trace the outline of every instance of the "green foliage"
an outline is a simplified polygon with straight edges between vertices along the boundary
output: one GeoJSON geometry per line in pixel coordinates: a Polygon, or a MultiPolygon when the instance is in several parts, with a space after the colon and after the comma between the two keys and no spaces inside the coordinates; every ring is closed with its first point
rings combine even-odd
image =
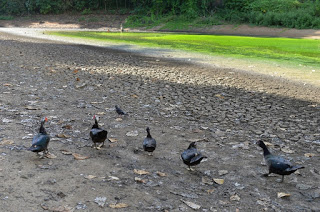
{"type": "Polygon", "coordinates": [[[302,1],[294,0],[248,0],[244,1],[238,0],[227,0],[225,7],[218,12],[218,16],[222,19],[229,22],[236,23],[250,23],[255,25],[283,27],[303,29],[306,28],[313,28],[320,29],[320,0],[306,0],[302,1]]]}
{"type": "Polygon", "coordinates": [[[84,15],[91,14],[98,10],[103,10],[113,14],[131,14],[127,21],[127,25],[134,26],[154,26],[161,23],[166,25],[173,29],[187,28],[196,25],[196,19],[199,24],[214,20],[214,25],[223,21],[234,23],[249,23],[257,25],[269,26],[303,28],[320,28],[319,24],[320,20],[320,0],[54,0],[0,0],[0,14],[9,15],[38,14],[53,14],[62,13],[68,11],[77,11],[84,15]],[[178,21],[175,27],[171,19],[178,21]]]}
{"type": "Polygon", "coordinates": [[[15,18],[12,16],[4,16],[0,15],[0,20],[12,20],[15,18]]]}

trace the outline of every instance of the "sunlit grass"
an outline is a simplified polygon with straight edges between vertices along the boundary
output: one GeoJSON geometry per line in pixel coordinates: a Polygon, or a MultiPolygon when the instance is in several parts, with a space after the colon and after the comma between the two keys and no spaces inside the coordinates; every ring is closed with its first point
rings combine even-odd
{"type": "Polygon", "coordinates": [[[304,39],[280,38],[252,37],[244,36],[201,35],[165,33],[120,33],[110,32],[82,31],[62,32],[46,32],[55,35],[95,40],[108,42],[121,43],[127,43],[149,47],[154,47],[170,49],[178,49],[182,50],[227,58],[233,58],[243,61],[252,61],[249,63],[270,64],[271,70],[259,71],[262,73],[270,74],[277,70],[277,75],[284,76],[305,82],[309,82],[316,85],[320,85],[320,40],[304,39]],[[277,63],[277,68],[271,69],[277,63]],[[284,68],[279,70],[279,64],[284,68]]]}
{"type": "Polygon", "coordinates": [[[280,38],[248,37],[242,36],[199,35],[152,33],[122,33],[100,32],[89,32],[79,31],[77,32],[50,32],[50,34],[72,37],[76,37],[90,39],[129,43],[153,47],[160,47],[185,50],[190,51],[199,52],[212,55],[228,56],[240,58],[249,58],[263,60],[274,60],[280,62],[285,62],[305,65],[320,66],[320,40],[302,39],[280,38]]]}

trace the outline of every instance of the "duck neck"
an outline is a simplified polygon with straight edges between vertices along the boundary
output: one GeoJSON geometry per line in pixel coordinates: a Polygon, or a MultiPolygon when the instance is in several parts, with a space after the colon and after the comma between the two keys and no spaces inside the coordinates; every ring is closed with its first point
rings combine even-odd
{"type": "Polygon", "coordinates": [[[94,128],[99,128],[97,119],[95,119],[95,124],[91,127],[94,128]]]}
{"type": "Polygon", "coordinates": [[[150,135],[150,131],[151,130],[147,129],[147,136],[148,138],[152,138],[151,133],[150,135]]]}
{"type": "Polygon", "coordinates": [[[41,122],[41,127],[40,125],[39,133],[46,134],[46,131],[43,125],[44,125],[44,122],[41,122]]]}
{"type": "Polygon", "coordinates": [[[266,145],[264,143],[261,147],[263,150],[263,155],[266,156],[271,154],[266,145]]]}

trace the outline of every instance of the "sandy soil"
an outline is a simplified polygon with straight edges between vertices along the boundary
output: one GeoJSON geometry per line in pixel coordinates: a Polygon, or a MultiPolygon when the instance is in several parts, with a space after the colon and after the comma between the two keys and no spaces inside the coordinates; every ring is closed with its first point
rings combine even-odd
{"type": "Polygon", "coordinates": [[[319,165],[320,143],[320,93],[319,88],[279,78],[219,67],[200,66],[194,63],[170,58],[145,56],[137,52],[51,40],[27,37],[0,32],[0,111],[0,176],[3,182],[0,186],[0,211],[192,211],[191,207],[201,206],[199,211],[319,211],[320,206],[319,165]],[[298,172],[286,177],[283,183],[277,182],[280,176],[260,177],[267,171],[262,159],[262,151],[254,143],[261,138],[268,140],[272,151],[306,167],[298,172]],[[40,119],[46,115],[49,119],[46,128],[51,137],[49,148],[52,158],[39,159],[37,155],[26,150],[31,144],[32,137],[38,132],[40,119]],[[100,115],[100,125],[109,131],[108,137],[114,142],[99,150],[91,148],[89,132],[93,122],[93,114],[100,115]],[[179,155],[193,141],[198,141],[198,149],[209,158],[196,167],[196,171],[188,172],[179,155]],[[146,134],[145,129],[148,125],[151,129],[151,133],[159,144],[152,157],[142,151],[142,142],[146,134]],[[120,118],[113,109],[117,103],[130,115],[120,118]],[[76,153],[89,158],[78,161],[71,153],[76,153]],[[277,198],[279,192],[289,193],[290,197],[277,198]],[[218,183],[212,179],[224,179],[223,185],[218,183]],[[143,176],[139,170],[148,171],[143,176]],[[112,209],[116,206],[125,208],[112,209]]]}

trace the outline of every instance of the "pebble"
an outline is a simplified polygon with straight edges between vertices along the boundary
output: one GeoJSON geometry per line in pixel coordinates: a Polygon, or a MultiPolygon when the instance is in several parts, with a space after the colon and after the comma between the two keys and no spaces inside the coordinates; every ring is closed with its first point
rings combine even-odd
{"type": "Polygon", "coordinates": [[[311,185],[301,184],[297,184],[296,187],[297,188],[301,190],[305,190],[310,189],[313,187],[311,185]]]}

